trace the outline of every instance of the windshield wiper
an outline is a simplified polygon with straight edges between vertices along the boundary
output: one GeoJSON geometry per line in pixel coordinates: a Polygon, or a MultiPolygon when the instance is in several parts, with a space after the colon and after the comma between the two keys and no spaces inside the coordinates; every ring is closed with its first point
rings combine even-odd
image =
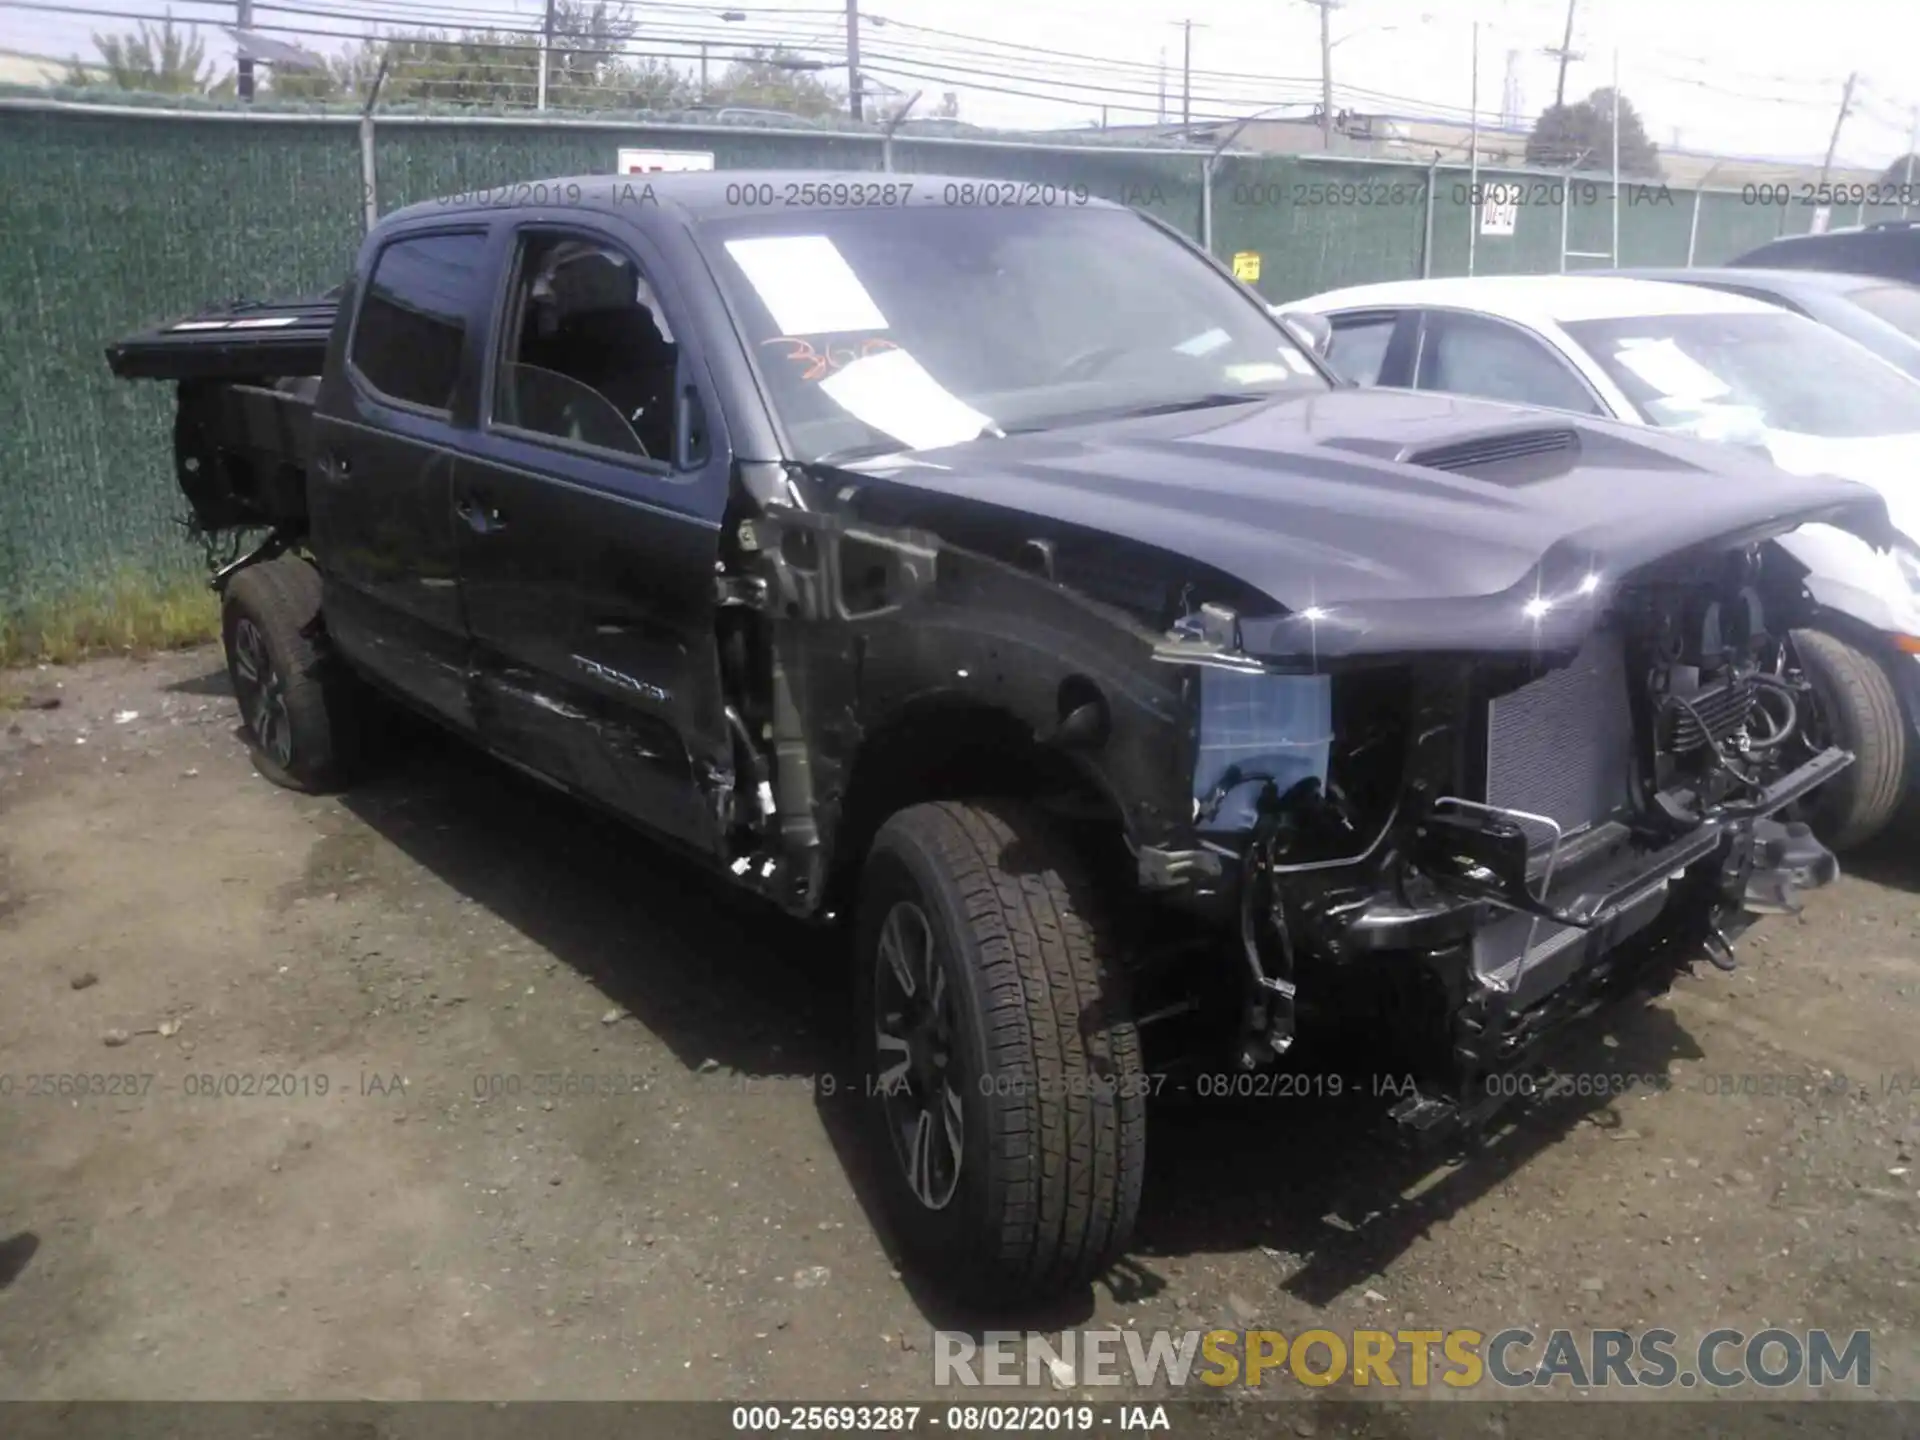
{"type": "Polygon", "coordinates": [[[840,467],[858,461],[905,453],[910,448],[892,440],[843,447],[806,461],[809,465],[840,467]]]}
{"type": "Polygon", "coordinates": [[[1008,434],[1030,434],[1074,424],[1090,423],[1102,420],[1142,418],[1224,406],[1285,398],[1294,392],[1242,392],[1215,392],[1179,400],[1128,406],[1106,407],[1057,415],[1009,429],[1008,434]]]}
{"type": "MultiPolygon", "coordinates": [[[[841,467],[863,460],[909,454],[917,448],[945,448],[941,447],[915,447],[903,444],[896,440],[885,440],[845,447],[827,453],[808,462],[814,465],[841,467]]],[[[980,439],[1004,439],[1009,432],[991,422],[971,439],[953,443],[964,444],[980,439]]]]}

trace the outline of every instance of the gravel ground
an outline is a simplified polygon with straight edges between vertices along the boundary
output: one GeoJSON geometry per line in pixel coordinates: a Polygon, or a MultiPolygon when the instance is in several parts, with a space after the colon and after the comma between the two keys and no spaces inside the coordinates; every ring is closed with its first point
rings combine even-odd
{"type": "Polygon", "coordinates": [[[1920,854],[1904,833],[1861,858],[1798,919],[1767,920],[1744,940],[1736,974],[1703,968],[1660,1001],[1626,1015],[1563,1068],[1615,1075],[1622,1095],[1555,1102],[1446,1171],[1380,1144],[1357,1107],[1298,1098],[1159,1107],[1137,1248],[1113,1279],[1041,1316],[954,1315],[897,1268],[876,1225],[870,1162],[845,1090],[844,988],[824,943],[742,903],[619,828],[449,742],[426,737],[387,772],[339,798],[301,798],[254,776],[217,656],[207,651],[0,676],[29,706],[0,714],[0,1204],[0,1395],[9,1398],[912,1398],[931,1394],[934,1327],[1381,1328],[1616,1326],[1872,1329],[1875,1395],[1920,1399],[1920,854]],[[85,1097],[28,1093],[40,1075],[133,1076],[85,1097]]]}

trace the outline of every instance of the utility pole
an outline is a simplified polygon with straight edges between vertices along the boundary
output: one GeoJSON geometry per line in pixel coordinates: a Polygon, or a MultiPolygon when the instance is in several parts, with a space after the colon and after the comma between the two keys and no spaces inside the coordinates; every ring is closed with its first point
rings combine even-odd
{"type": "Polygon", "coordinates": [[[1179,22],[1183,29],[1182,92],[1182,120],[1183,126],[1191,125],[1191,81],[1192,33],[1195,22],[1189,18],[1179,22]]]}
{"type": "Polygon", "coordinates": [[[538,67],[536,109],[544,111],[548,104],[549,76],[551,47],[555,28],[555,0],[546,0],[538,67]]]}
{"type": "Polygon", "coordinates": [[[1902,218],[1907,218],[1913,192],[1915,165],[1915,151],[1920,149],[1920,106],[1915,106],[1911,112],[1912,124],[1909,141],[1909,149],[1905,161],[1901,214],[1902,218]]]}
{"type": "MultiPolygon", "coordinates": [[[[250,47],[247,39],[242,39],[236,66],[236,89],[239,100],[251,102],[255,95],[255,81],[254,62],[249,52],[250,47]]],[[[237,0],[237,28],[245,35],[250,31],[252,12],[251,0],[237,0]]]]}
{"type": "Polygon", "coordinates": [[[847,0],[846,13],[846,33],[850,112],[852,120],[859,121],[863,119],[863,107],[862,84],[859,66],[859,25],[858,0],[847,0]]]}
{"type": "Polygon", "coordinates": [[[709,72],[708,68],[709,42],[702,40],[700,44],[700,92],[704,101],[709,89],[709,72]]]}
{"type": "Polygon", "coordinates": [[[1616,268],[1620,267],[1620,111],[1621,97],[1620,90],[1619,51],[1616,47],[1612,57],[1611,136],[1611,165],[1613,181],[1612,210],[1612,236],[1610,265],[1616,268]]]}
{"type": "Polygon", "coordinates": [[[1159,91],[1157,123],[1164,125],[1167,118],[1167,91],[1166,50],[1163,45],[1160,50],[1159,71],[1159,91]]]}
{"type": "Polygon", "coordinates": [[[1850,113],[1853,94],[1857,80],[1857,73],[1850,73],[1846,81],[1840,106],[1820,173],[1820,183],[1824,185],[1827,181],[1834,160],[1838,142],[1844,122],[1850,113]]]}
{"type": "Polygon", "coordinates": [[[1557,108],[1564,105],[1565,86],[1569,60],[1585,58],[1578,53],[1571,50],[1571,45],[1577,0],[1568,0],[1562,45],[1558,47],[1546,47],[1541,53],[1557,57],[1559,61],[1554,103],[1557,108]]]}
{"type": "Polygon", "coordinates": [[[1338,0],[1310,0],[1320,11],[1321,83],[1321,124],[1323,149],[1331,151],[1334,119],[1331,68],[1331,53],[1333,46],[1330,15],[1338,0]]]}
{"type": "Polygon", "coordinates": [[[1474,274],[1477,246],[1477,235],[1483,221],[1485,207],[1484,200],[1479,197],[1479,23],[1475,20],[1472,29],[1473,40],[1472,45],[1470,119],[1470,154],[1468,263],[1467,272],[1470,277],[1474,274]]]}

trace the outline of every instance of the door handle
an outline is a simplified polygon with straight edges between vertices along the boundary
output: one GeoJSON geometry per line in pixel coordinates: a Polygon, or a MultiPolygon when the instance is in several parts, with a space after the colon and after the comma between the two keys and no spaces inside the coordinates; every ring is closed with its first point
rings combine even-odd
{"type": "Polygon", "coordinates": [[[351,478],[351,464],[346,456],[334,449],[322,453],[318,465],[319,472],[322,477],[331,481],[343,483],[351,478]]]}
{"type": "Polygon", "coordinates": [[[506,518],[496,506],[476,500],[469,496],[462,496],[455,503],[455,514],[477,534],[487,534],[496,533],[506,528],[506,518]]]}

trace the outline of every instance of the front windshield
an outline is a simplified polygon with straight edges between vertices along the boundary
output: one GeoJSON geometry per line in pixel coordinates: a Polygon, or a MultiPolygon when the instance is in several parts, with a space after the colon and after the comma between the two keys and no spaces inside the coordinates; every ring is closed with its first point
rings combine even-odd
{"type": "Polygon", "coordinates": [[[1920,288],[1902,284],[1881,284],[1847,291],[1846,299],[1911,338],[1920,341],[1920,288]]]}
{"type": "Polygon", "coordinates": [[[1837,332],[1798,315],[1777,313],[1691,314],[1567,322],[1564,328],[1602,367],[1651,425],[1720,437],[1749,428],[1757,435],[1773,430],[1834,439],[1920,432],[1920,384],[1837,332]]]}
{"type": "Polygon", "coordinates": [[[1232,404],[1291,391],[1324,391],[1329,385],[1259,301],[1144,219],[1113,208],[914,205],[895,209],[729,218],[703,226],[707,248],[756,358],[796,459],[814,460],[917,449],[1137,412],[1232,404]]]}

